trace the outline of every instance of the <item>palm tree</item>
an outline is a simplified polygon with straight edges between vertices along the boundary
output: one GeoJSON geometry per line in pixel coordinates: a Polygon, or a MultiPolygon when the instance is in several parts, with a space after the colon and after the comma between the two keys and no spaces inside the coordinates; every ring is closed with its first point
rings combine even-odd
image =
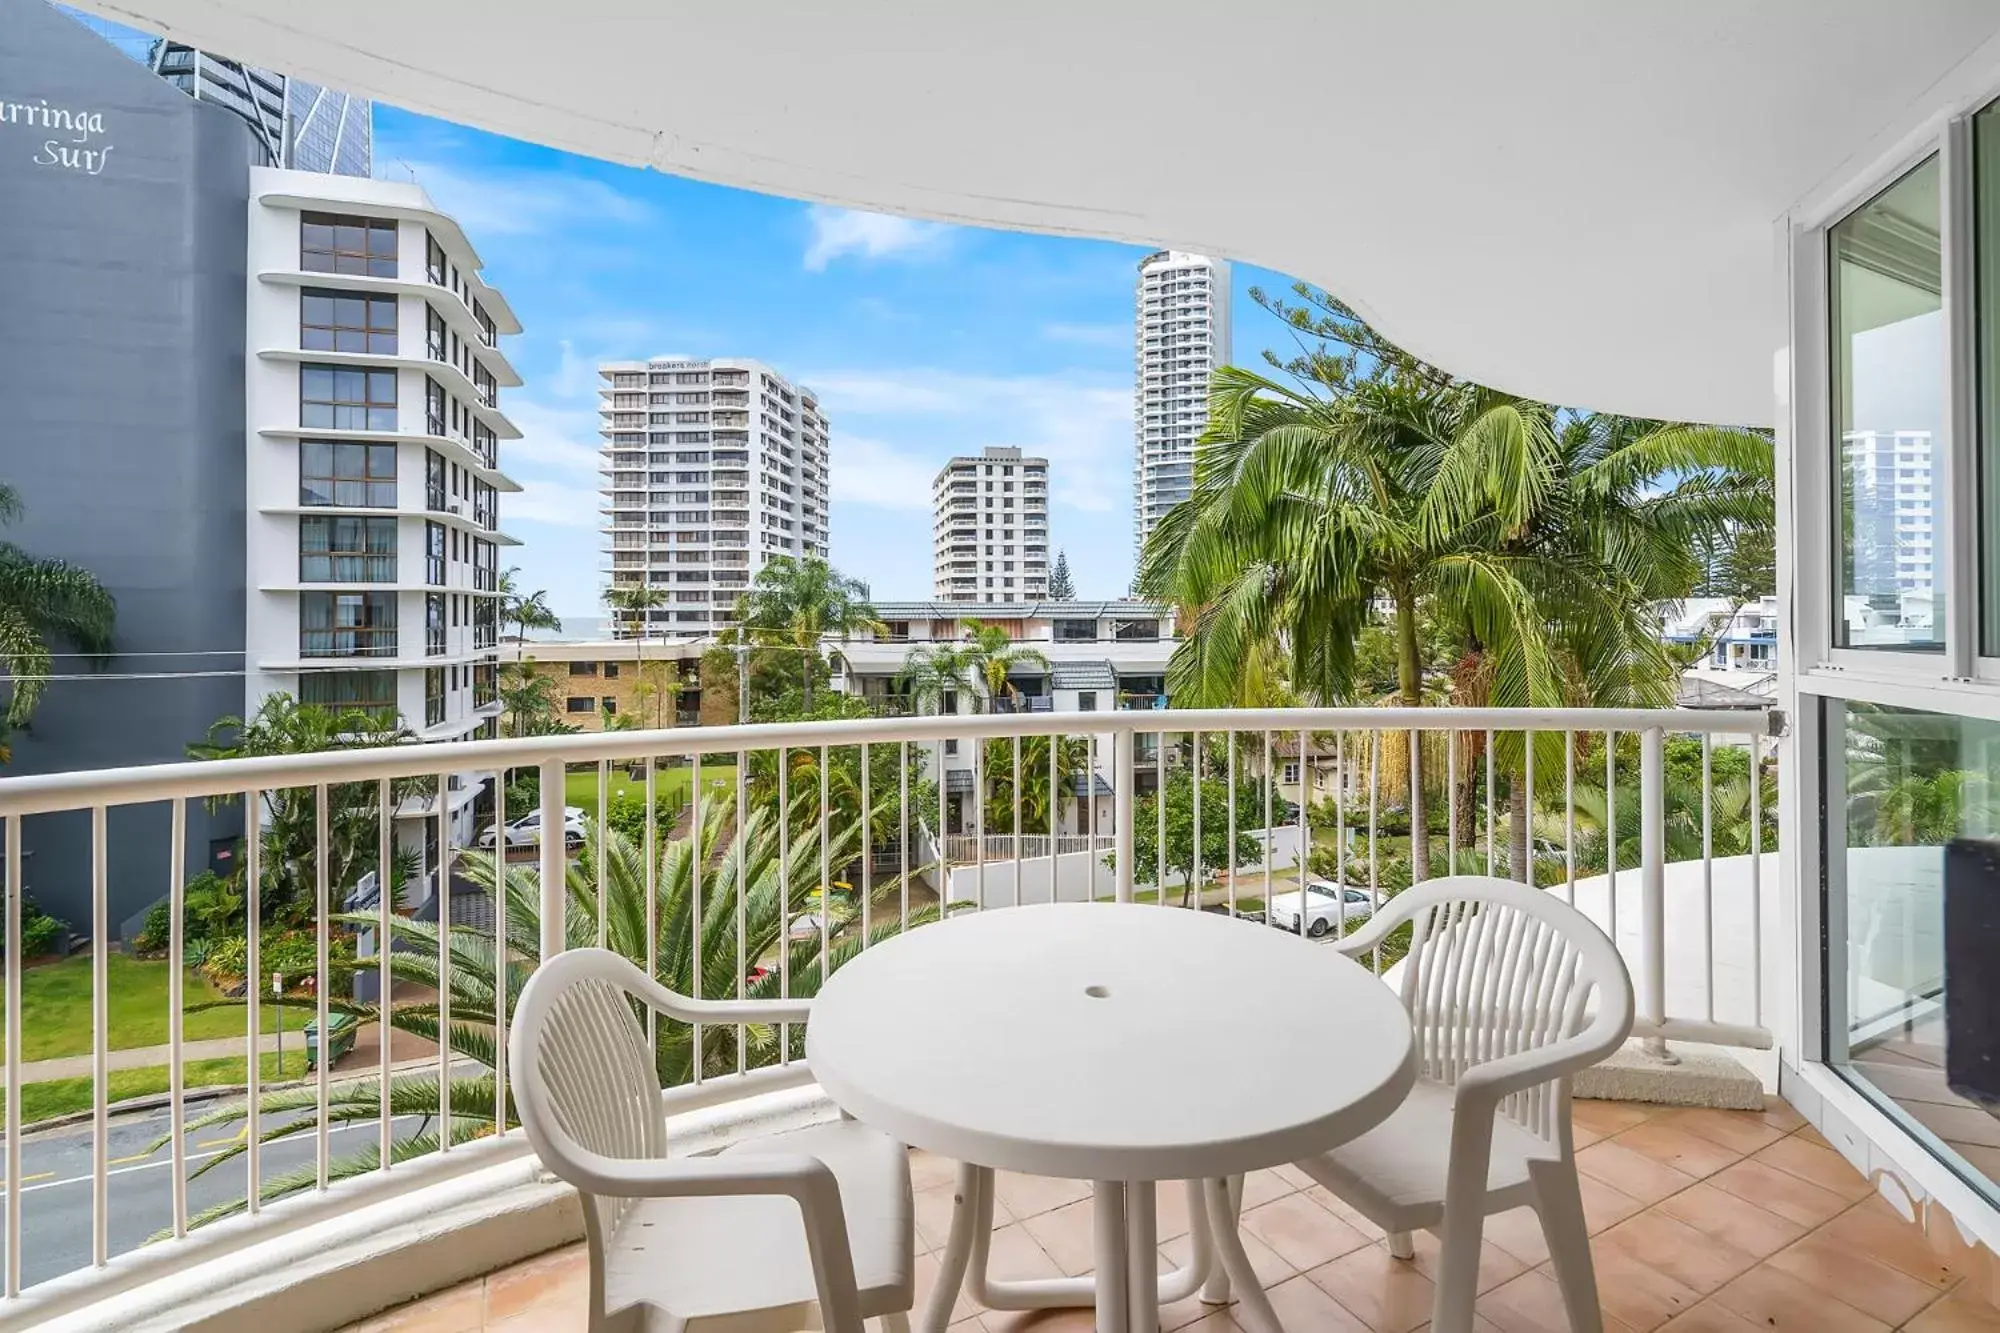
{"type": "MultiPolygon", "coordinates": [[[[843,641],[858,630],[887,633],[868,600],[869,590],[863,582],[841,575],[827,561],[779,556],[767,563],[738,605],[738,621],[754,642],[790,648],[799,654],[803,708],[812,711],[813,680],[825,636],[832,635],[843,641]]],[[[831,656],[838,661],[838,649],[831,656]]]]}
{"type": "Polygon", "coordinates": [[[641,582],[615,584],[605,589],[602,595],[604,603],[636,640],[636,660],[643,662],[643,647],[651,611],[667,604],[670,599],[665,590],[641,582]]]}
{"type": "Polygon", "coordinates": [[[909,650],[896,681],[921,710],[942,707],[945,696],[963,691],[968,693],[979,672],[971,648],[945,643],[918,645],[909,650]]]}
{"type": "MultiPolygon", "coordinates": [[[[858,904],[821,892],[819,830],[792,839],[781,861],[773,808],[759,805],[737,830],[733,796],[722,796],[704,806],[699,858],[692,837],[660,837],[652,975],[681,994],[711,999],[812,997],[826,977],[865,946],[900,932],[899,913],[882,911],[863,938],[858,904]],[[828,937],[788,938],[786,923],[812,911],[827,915],[828,937]],[[762,965],[767,970],[752,981],[745,970],[762,965]],[[740,937],[737,886],[743,882],[740,937]],[[699,915],[700,957],[694,948],[699,915]]],[[[536,866],[498,865],[492,853],[461,852],[461,872],[491,895],[505,894],[507,940],[497,953],[490,931],[456,924],[450,929],[450,1048],[480,1070],[451,1077],[449,1116],[445,1115],[435,1069],[391,1078],[390,1097],[394,1116],[423,1118],[423,1129],[392,1144],[391,1161],[401,1162],[490,1134],[496,1122],[519,1124],[513,1104],[498,1107],[493,1073],[496,1039],[494,1008],[499,967],[505,966],[508,1013],[540,959],[540,885],[536,866]]],[[[566,872],[566,947],[595,947],[601,926],[606,946],[645,966],[648,954],[645,850],[613,829],[601,841],[594,824],[566,872]],[[597,894],[600,861],[605,893],[597,894]]],[[[395,982],[425,991],[427,998],[388,1002],[387,1024],[433,1042],[438,1039],[439,930],[434,923],[399,917],[391,919],[390,969],[395,982]]],[[[699,1064],[706,1078],[771,1064],[782,1054],[779,1031],[761,1026],[739,1030],[714,1025],[703,1029],[699,1064]]],[[[266,1142],[315,1133],[315,1116],[290,1116],[317,1107],[315,1088],[272,1091],[259,1100],[266,1142]]],[[[656,1025],[656,1068],[665,1087],[691,1082],[698,1062],[691,1027],[662,1017],[656,1025]]],[[[327,1112],[334,1124],[376,1120],[381,1100],[377,1079],[335,1083],[327,1112]]],[[[265,1178],[261,1198],[266,1202],[316,1187],[316,1167],[309,1165],[265,1178]]],[[[333,1180],[364,1174],[380,1165],[372,1133],[368,1145],[329,1164],[333,1180]]],[[[385,1017],[381,1006],[329,996],[329,1011],[373,1023],[385,1017]]],[[[826,831],[832,853],[841,864],[857,853],[856,828],[842,823],[826,831]]],[[[197,1118],[200,1128],[238,1124],[248,1116],[240,1101],[197,1118]]],[[[190,1224],[204,1225],[245,1210],[241,1199],[204,1210],[190,1224]]],[[[365,912],[336,918],[349,929],[377,928],[379,919],[365,912]]],[[[241,1141],[199,1166],[196,1174],[215,1168],[245,1150],[241,1141]]],[[[276,1002],[309,1009],[316,999],[300,991],[276,1002]]],[[[900,896],[900,880],[875,885],[880,901],[900,896]]],[[[910,911],[911,926],[936,919],[932,907],[910,911]]],[[[795,1056],[802,1051],[803,1032],[791,1030],[795,1056]]]]}
{"type": "Polygon", "coordinates": [[[639,678],[633,689],[634,703],[647,723],[655,729],[669,728],[675,724],[677,703],[681,689],[681,679],[678,667],[672,662],[643,663],[636,669],[639,678]]]}
{"type": "Polygon", "coordinates": [[[998,700],[1002,695],[1013,696],[1016,692],[1008,678],[1011,670],[1021,666],[1035,666],[1046,672],[1050,664],[1045,654],[1033,648],[1016,645],[1003,626],[976,622],[970,624],[966,633],[966,651],[971,670],[984,684],[988,700],[998,700]]]}
{"type": "Polygon", "coordinates": [[[509,623],[517,625],[517,638],[525,640],[526,633],[530,628],[558,632],[562,631],[562,622],[548,605],[546,590],[538,590],[531,594],[522,593],[517,586],[518,567],[509,567],[500,574],[497,585],[500,596],[500,618],[503,626],[509,623]]]}
{"type": "MultiPolygon", "coordinates": [[[[0,763],[10,758],[5,744],[8,731],[29,724],[52,670],[52,642],[65,642],[100,660],[111,651],[117,606],[111,594],[88,572],[63,560],[35,558],[12,543],[0,540],[0,681],[9,693],[0,716],[0,763]]],[[[19,518],[24,509],[15,489],[0,483],[0,526],[19,518]]]]}
{"type": "Polygon", "coordinates": [[[562,733],[576,730],[559,717],[555,680],[534,670],[534,658],[525,658],[519,661],[503,663],[500,669],[497,692],[502,705],[509,736],[516,737],[562,733]]]}
{"type": "MultiPolygon", "coordinates": [[[[1049,736],[1021,737],[1020,825],[1023,835],[1047,834],[1055,817],[1078,802],[1074,780],[1090,770],[1089,739],[1082,736],[1058,737],[1056,753],[1057,779],[1052,810],[1049,774],[1049,736]]],[[[1013,738],[985,741],[982,761],[986,792],[985,826],[990,833],[1012,833],[1015,811],[1013,738]]]]}

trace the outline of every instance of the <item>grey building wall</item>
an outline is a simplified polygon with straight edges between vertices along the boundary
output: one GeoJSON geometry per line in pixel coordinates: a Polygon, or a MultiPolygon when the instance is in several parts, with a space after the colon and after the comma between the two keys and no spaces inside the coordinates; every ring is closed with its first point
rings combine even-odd
{"type": "MultiPolygon", "coordinates": [[[[0,0],[0,348],[0,479],[18,490],[26,511],[0,538],[89,568],[118,598],[117,656],[98,672],[77,658],[58,658],[58,673],[85,676],[53,683],[1,776],[179,760],[217,717],[241,711],[245,607],[244,309],[249,164],[260,155],[249,127],[221,109],[196,103],[40,0],[0,0]]],[[[90,830],[86,814],[29,819],[23,837],[30,893],[80,934],[111,931],[166,891],[168,811],[159,806],[114,811],[109,824],[109,921],[90,920],[90,830]]],[[[189,810],[188,863],[193,871],[209,865],[212,845],[241,832],[239,813],[210,814],[197,803],[189,810]]]]}

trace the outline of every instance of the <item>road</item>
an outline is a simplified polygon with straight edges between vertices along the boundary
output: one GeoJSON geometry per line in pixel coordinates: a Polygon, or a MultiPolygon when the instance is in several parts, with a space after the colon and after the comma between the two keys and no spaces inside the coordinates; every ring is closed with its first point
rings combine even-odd
{"type": "MultiPolygon", "coordinates": [[[[92,1126],[85,1124],[25,1137],[22,1144],[23,1284],[34,1284],[90,1265],[92,1258],[92,1126]]],[[[149,1153],[152,1142],[170,1132],[170,1115],[165,1109],[112,1119],[109,1134],[107,1186],[110,1254],[115,1255],[140,1247],[151,1235],[172,1225],[172,1155],[168,1145],[149,1153]]],[[[247,1156],[242,1156],[188,1182],[188,1214],[245,1197],[247,1156]]],[[[316,1161],[316,1137],[309,1128],[292,1140],[264,1144],[260,1150],[260,1170],[264,1179],[316,1161]]],[[[190,1172],[237,1142],[230,1126],[219,1126],[187,1133],[187,1163],[190,1172]]],[[[330,1126],[329,1159],[336,1161],[375,1143],[379,1120],[330,1126]]],[[[405,1116],[394,1121],[397,1138],[416,1133],[423,1118],[405,1116]]],[[[217,1104],[188,1099],[189,1121],[217,1104]]],[[[0,1235],[4,1235],[4,1214],[0,1214],[0,1235]]]]}

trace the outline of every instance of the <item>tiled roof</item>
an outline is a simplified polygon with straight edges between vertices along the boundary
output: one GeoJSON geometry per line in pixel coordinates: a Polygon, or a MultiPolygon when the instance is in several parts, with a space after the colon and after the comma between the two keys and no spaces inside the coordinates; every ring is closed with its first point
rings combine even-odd
{"type": "Polygon", "coordinates": [[[877,602],[872,604],[879,618],[886,620],[927,618],[944,619],[1013,619],[1036,618],[1089,619],[1126,616],[1159,618],[1169,615],[1171,608],[1165,604],[1119,599],[1100,601],[965,602],[913,601],[877,602]]]}
{"type": "Polygon", "coordinates": [[[1089,660],[1083,661],[1053,663],[1050,670],[1052,689],[1113,690],[1117,688],[1117,677],[1109,660],[1089,660]]]}

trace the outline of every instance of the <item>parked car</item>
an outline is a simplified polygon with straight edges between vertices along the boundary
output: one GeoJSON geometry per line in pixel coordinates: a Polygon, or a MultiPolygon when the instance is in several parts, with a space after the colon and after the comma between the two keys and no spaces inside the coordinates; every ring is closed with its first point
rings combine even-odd
{"type": "MultiPolygon", "coordinates": [[[[541,829],[541,811],[535,810],[521,816],[506,825],[506,840],[509,847],[538,845],[541,829]]],[[[564,807],[564,839],[567,846],[574,847],[581,845],[585,837],[585,811],[579,807],[564,807]]],[[[495,840],[495,829],[490,825],[479,832],[478,845],[484,848],[493,847],[495,840]]]]}
{"type": "Polygon", "coordinates": [[[1325,880],[1308,880],[1303,891],[1289,890],[1273,893],[1266,906],[1265,920],[1270,925],[1296,933],[1299,929],[1302,905],[1305,918],[1305,933],[1314,938],[1320,938],[1333,931],[1337,923],[1343,921],[1348,929],[1367,920],[1373,911],[1367,891],[1350,887],[1342,889],[1325,880]]]}

